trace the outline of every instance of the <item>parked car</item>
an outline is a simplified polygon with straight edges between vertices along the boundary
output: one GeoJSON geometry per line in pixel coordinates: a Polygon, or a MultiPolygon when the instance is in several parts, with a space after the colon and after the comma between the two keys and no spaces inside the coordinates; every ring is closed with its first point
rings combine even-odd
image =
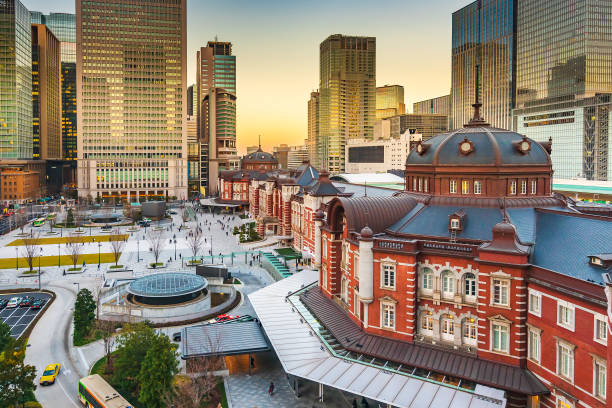
{"type": "Polygon", "coordinates": [[[180,342],[181,340],[181,332],[175,332],[172,336],[173,341],[176,342],[180,342]]]}
{"type": "Polygon", "coordinates": [[[9,301],[8,299],[4,298],[5,299],[0,299],[0,309],[4,309],[7,305],[9,301]]]}
{"type": "Polygon", "coordinates": [[[36,299],[32,302],[31,307],[31,309],[40,309],[45,305],[46,301],[43,299],[36,299]]]}
{"type": "Polygon", "coordinates": [[[239,315],[233,316],[226,314],[223,314],[219,315],[214,319],[218,322],[223,322],[235,319],[240,317],[239,315]]]}
{"type": "Polygon", "coordinates": [[[40,380],[40,384],[43,385],[54,384],[58,374],[59,374],[60,370],[60,364],[58,363],[56,364],[51,364],[46,367],[42,375],[40,380]]]}
{"type": "Polygon", "coordinates": [[[19,307],[30,307],[33,301],[34,300],[30,297],[26,296],[22,298],[19,304],[19,307]]]}
{"type": "Polygon", "coordinates": [[[105,225],[101,228],[103,232],[104,231],[108,231],[112,229],[112,227],[111,226],[107,224],[108,225],[105,225]]]}
{"type": "Polygon", "coordinates": [[[12,297],[9,301],[6,307],[7,308],[14,308],[18,307],[22,299],[21,297],[12,297]]]}

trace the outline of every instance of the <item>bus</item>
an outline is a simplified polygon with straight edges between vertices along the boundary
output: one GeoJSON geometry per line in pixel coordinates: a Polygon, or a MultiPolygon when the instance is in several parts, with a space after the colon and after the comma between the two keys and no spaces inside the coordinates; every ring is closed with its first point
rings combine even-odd
{"type": "Polygon", "coordinates": [[[38,227],[43,226],[46,220],[43,216],[43,218],[38,218],[33,221],[32,224],[34,227],[38,227]]]}
{"type": "Polygon", "coordinates": [[[79,398],[83,406],[87,408],[133,408],[133,406],[124,398],[98,374],[94,374],[80,379],[78,388],[79,398]]]}
{"type": "Polygon", "coordinates": [[[47,214],[46,219],[49,220],[54,220],[56,218],[56,214],[54,212],[50,212],[52,213],[47,214]]]}

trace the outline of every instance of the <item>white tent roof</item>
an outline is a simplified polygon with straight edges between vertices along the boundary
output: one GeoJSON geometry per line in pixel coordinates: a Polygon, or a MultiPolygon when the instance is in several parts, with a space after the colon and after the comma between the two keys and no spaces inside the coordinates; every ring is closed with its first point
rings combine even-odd
{"type": "Polygon", "coordinates": [[[394,184],[392,183],[400,184],[404,184],[404,179],[396,175],[389,173],[354,173],[356,174],[343,173],[332,177],[332,180],[344,181],[348,183],[359,184],[366,184],[364,183],[373,184],[394,184]]]}
{"type": "Polygon", "coordinates": [[[285,371],[290,374],[398,407],[439,408],[505,408],[506,403],[502,391],[478,385],[475,392],[466,391],[406,375],[396,373],[380,368],[334,356],[322,343],[317,335],[318,322],[307,314],[304,305],[292,303],[287,296],[317,281],[319,272],[306,270],[250,294],[249,298],[272,345],[276,352],[285,371]]]}

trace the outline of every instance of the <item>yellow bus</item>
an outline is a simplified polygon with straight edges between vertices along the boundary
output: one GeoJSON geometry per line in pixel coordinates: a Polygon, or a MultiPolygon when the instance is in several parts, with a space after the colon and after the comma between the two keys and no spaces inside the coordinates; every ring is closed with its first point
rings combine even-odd
{"type": "Polygon", "coordinates": [[[89,408],[133,408],[133,406],[124,398],[98,374],[94,374],[83,378],[79,382],[79,387],[78,391],[80,400],[84,407],[89,408]]]}

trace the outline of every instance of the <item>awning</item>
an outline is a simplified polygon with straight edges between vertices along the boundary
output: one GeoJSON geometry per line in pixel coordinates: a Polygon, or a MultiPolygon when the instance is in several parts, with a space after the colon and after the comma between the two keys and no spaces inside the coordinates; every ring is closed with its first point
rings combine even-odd
{"type": "Polygon", "coordinates": [[[292,375],[398,407],[465,408],[503,408],[507,405],[502,391],[479,385],[472,392],[437,382],[376,367],[368,361],[356,361],[334,354],[332,350],[326,346],[319,336],[321,326],[318,322],[299,301],[299,296],[293,294],[318,280],[318,271],[305,270],[248,295],[250,300],[273,347],[285,371],[292,375]]]}
{"type": "Polygon", "coordinates": [[[263,334],[259,323],[255,321],[246,321],[244,322],[230,322],[191,326],[183,328],[181,332],[182,352],[181,358],[185,359],[208,356],[231,355],[261,352],[271,350],[263,334]]]}

